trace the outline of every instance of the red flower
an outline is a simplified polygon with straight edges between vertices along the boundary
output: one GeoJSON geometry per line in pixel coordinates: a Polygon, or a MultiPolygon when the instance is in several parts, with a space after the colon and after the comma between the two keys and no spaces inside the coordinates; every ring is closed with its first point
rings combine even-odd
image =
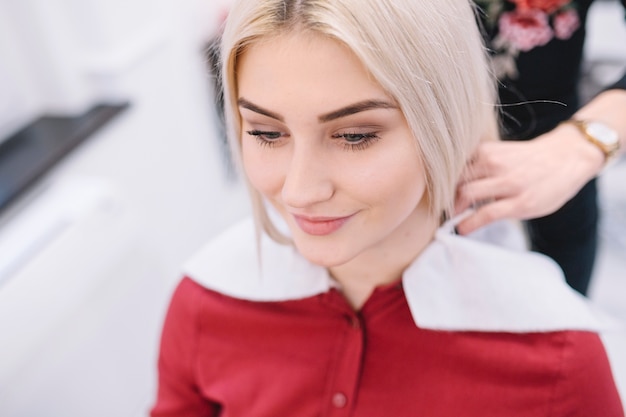
{"type": "Polygon", "coordinates": [[[562,12],[556,15],[553,22],[555,36],[559,39],[564,40],[569,39],[572,35],[580,26],[580,21],[578,15],[576,11],[570,9],[562,12]]]}
{"type": "Polygon", "coordinates": [[[535,9],[534,10],[516,11],[503,13],[499,21],[499,35],[514,47],[521,51],[529,51],[535,47],[544,45],[550,41],[553,37],[553,32],[549,25],[547,14],[539,10],[535,9]]]}
{"type": "Polygon", "coordinates": [[[565,5],[571,2],[571,0],[508,0],[516,4],[518,10],[523,11],[533,9],[537,9],[549,14],[553,13],[565,5]]]}

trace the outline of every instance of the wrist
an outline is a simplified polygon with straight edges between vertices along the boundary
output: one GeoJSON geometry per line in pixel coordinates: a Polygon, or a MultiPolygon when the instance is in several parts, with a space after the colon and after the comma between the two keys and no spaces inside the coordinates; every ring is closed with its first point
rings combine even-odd
{"type": "Polygon", "coordinates": [[[587,151],[586,155],[597,163],[600,155],[600,168],[604,167],[618,154],[620,147],[620,139],[618,133],[608,125],[604,123],[591,120],[586,120],[575,118],[561,122],[561,126],[569,125],[577,131],[576,136],[581,139],[578,143],[585,143],[592,146],[586,146],[587,151]],[[591,152],[592,147],[596,152],[591,152]]]}

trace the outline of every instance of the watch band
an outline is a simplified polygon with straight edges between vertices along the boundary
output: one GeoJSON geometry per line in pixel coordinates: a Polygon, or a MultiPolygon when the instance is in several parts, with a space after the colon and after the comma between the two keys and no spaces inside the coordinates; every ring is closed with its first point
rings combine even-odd
{"type": "Polygon", "coordinates": [[[576,119],[568,119],[560,123],[563,124],[570,124],[576,127],[587,141],[591,143],[601,150],[605,156],[605,163],[617,155],[620,148],[620,142],[617,132],[604,124],[600,122],[591,121],[576,119]]]}

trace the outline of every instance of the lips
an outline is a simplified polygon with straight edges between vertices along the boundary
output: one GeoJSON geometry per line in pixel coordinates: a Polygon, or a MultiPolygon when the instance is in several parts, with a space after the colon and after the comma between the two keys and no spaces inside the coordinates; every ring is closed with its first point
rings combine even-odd
{"type": "Polygon", "coordinates": [[[353,215],[342,217],[312,217],[296,215],[293,215],[296,222],[301,229],[301,230],[310,235],[321,236],[330,234],[336,231],[342,227],[353,215]]]}

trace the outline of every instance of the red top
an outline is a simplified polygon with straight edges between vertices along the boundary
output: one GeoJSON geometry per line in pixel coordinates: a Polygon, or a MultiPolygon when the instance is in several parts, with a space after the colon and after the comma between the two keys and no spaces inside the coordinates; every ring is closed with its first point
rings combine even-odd
{"type": "Polygon", "coordinates": [[[270,302],[255,302],[229,297],[205,288],[186,277],[175,291],[164,326],[159,363],[159,391],[151,416],[220,416],[224,417],[341,416],[418,416],[597,417],[624,416],[604,348],[597,334],[585,331],[555,331],[539,333],[519,333],[427,330],[418,327],[411,314],[401,284],[377,288],[359,312],[354,312],[339,292],[333,289],[321,294],[297,300],[270,302]]]}

